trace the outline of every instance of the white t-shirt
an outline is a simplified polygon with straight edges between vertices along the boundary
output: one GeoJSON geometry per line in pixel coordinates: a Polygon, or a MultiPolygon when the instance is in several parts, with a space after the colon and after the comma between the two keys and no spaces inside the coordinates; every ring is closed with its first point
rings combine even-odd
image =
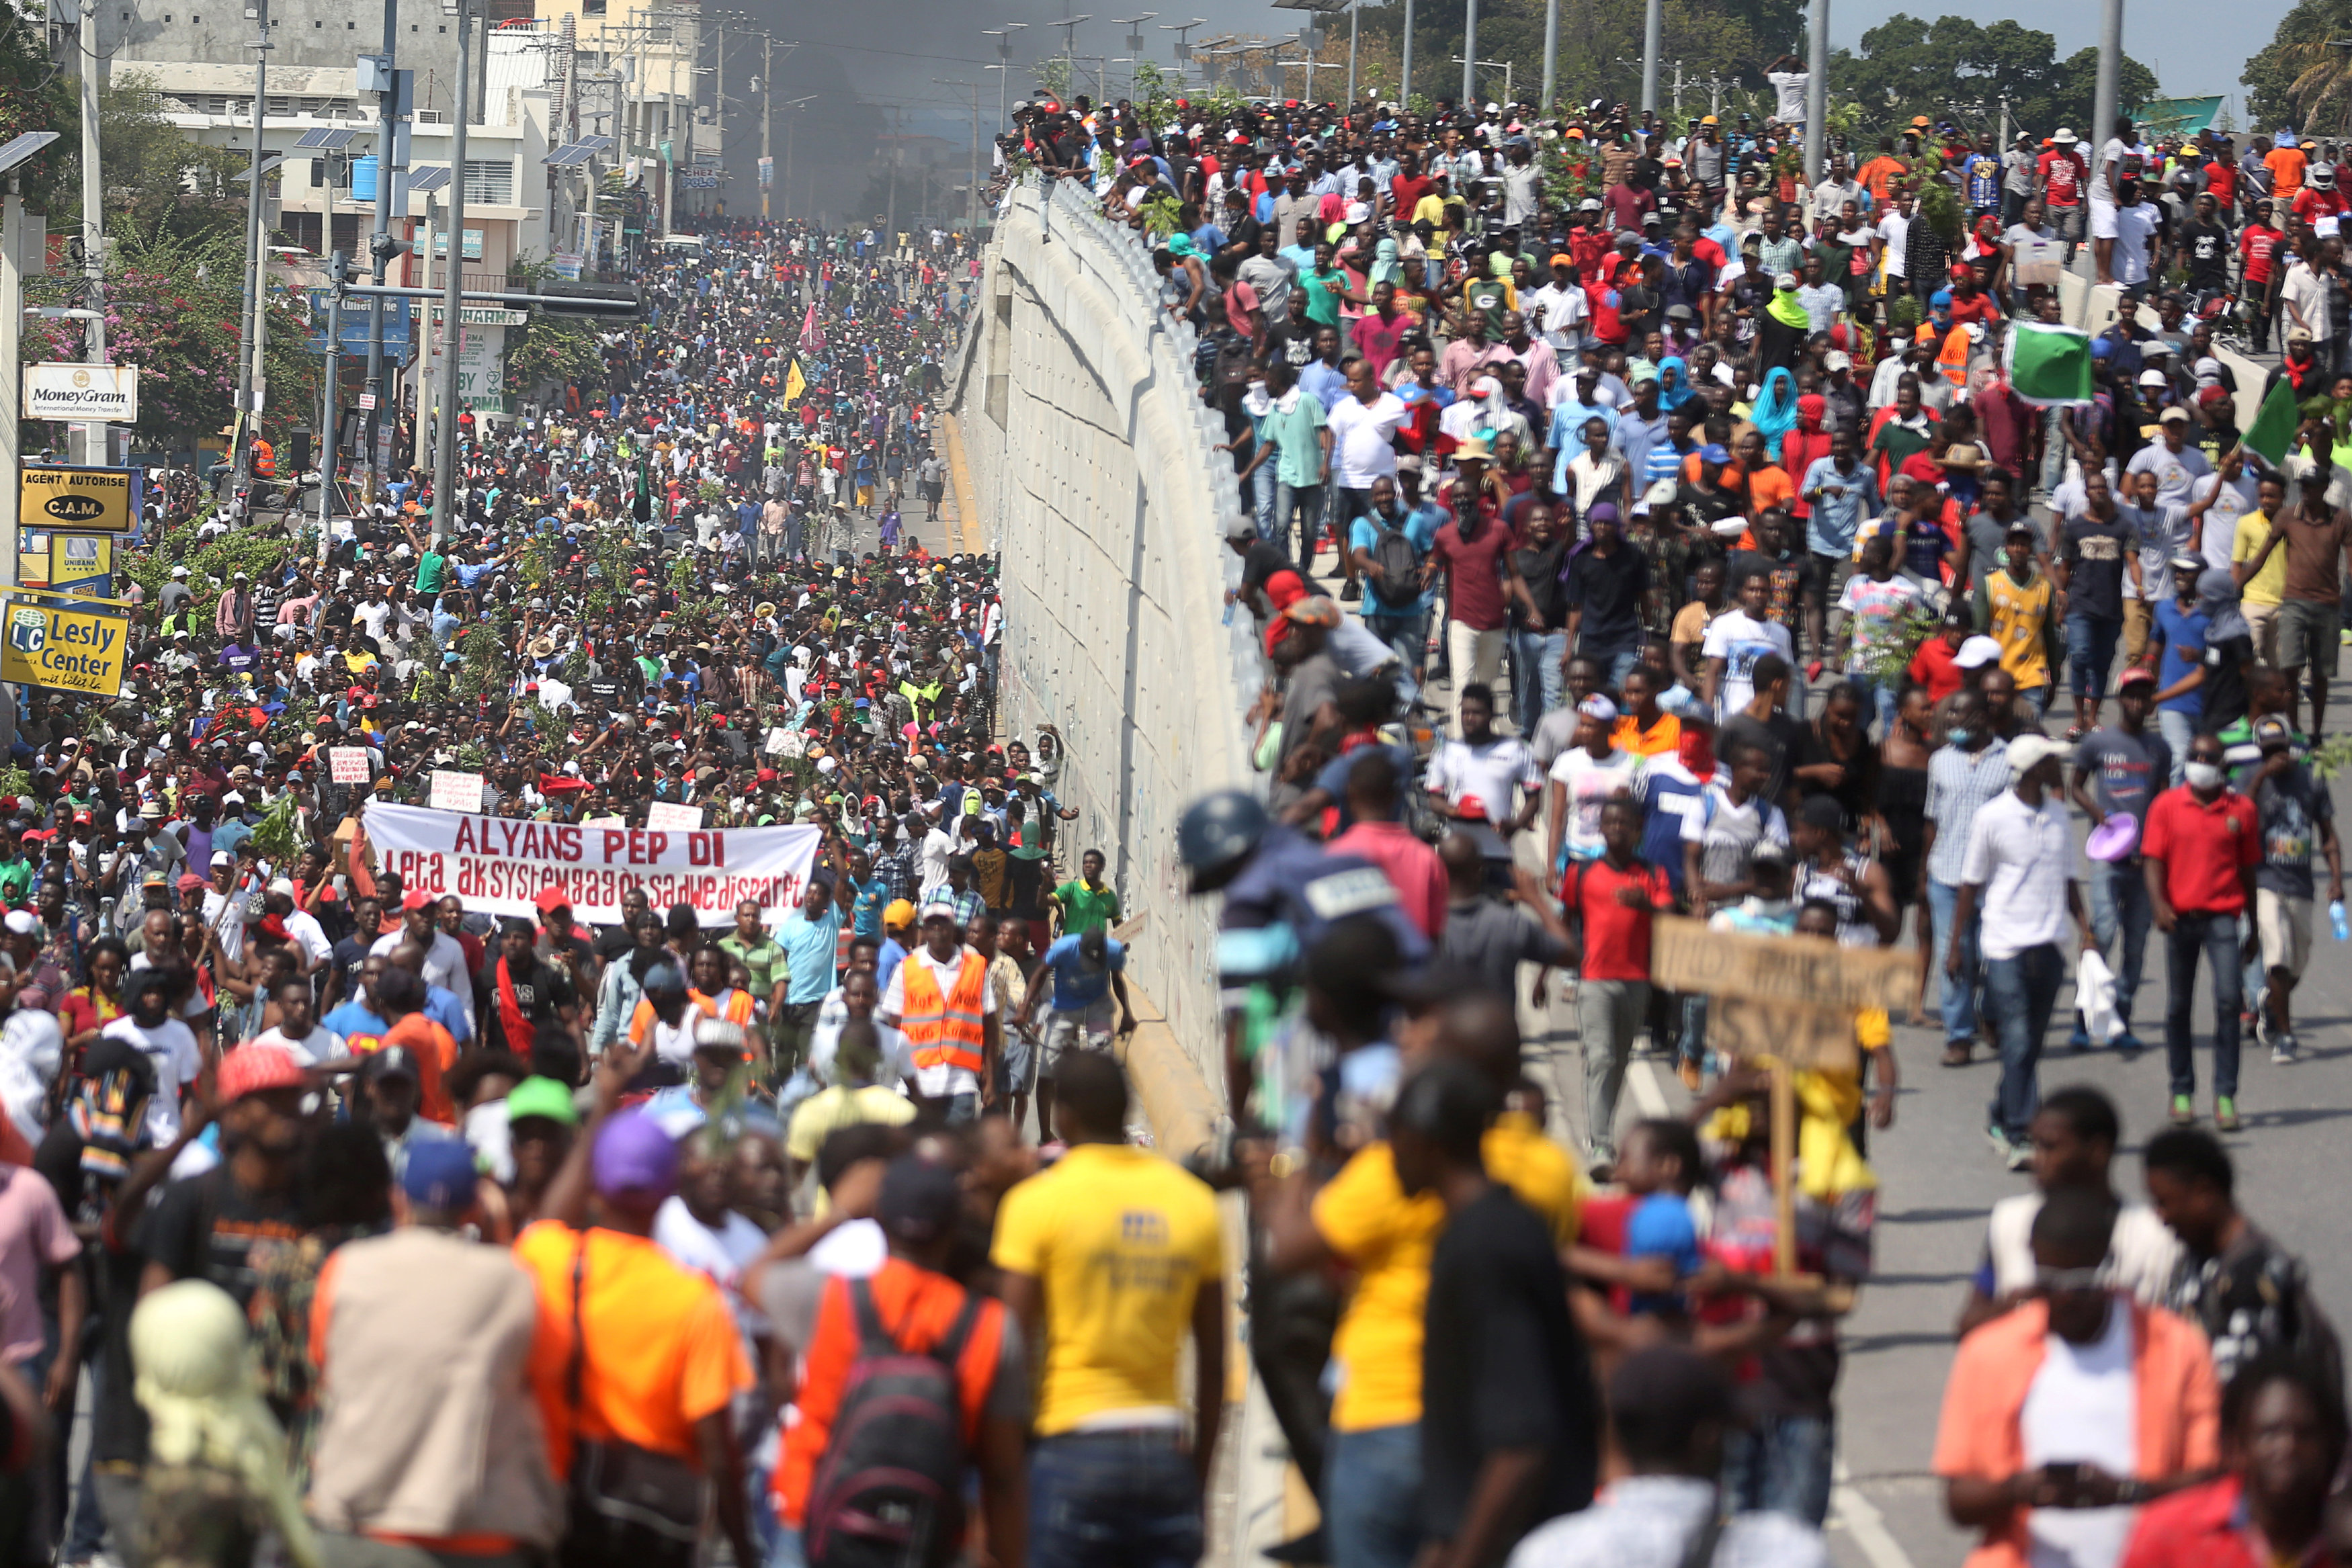
{"type": "Polygon", "coordinates": [[[257,1036],[254,1043],[280,1045],[288,1049],[303,1066],[310,1066],[341,1056],[345,1045],[342,1037],[314,1023],[309,1034],[299,1039],[289,1035],[280,1028],[273,1028],[257,1036]]]}
{"type": "Polygon", "coordinates": [[[1368,489],[1376,477],[1395,476],[1397,457],[1391,443],[1393,435],[1408,413],[1406,405],[1391,392],[1382,392],[1370,406],[1352,394],[1339,399],[1326,417],[1333,439],[1332,480],[1344,489],[1368,489]]]}
{"type": "Polygon", "coordinates": [[[2114,275],[2118,282],[2126,287],[2146,282],[2149,276],[2150,242],[2159,225],[2160,215],[2154,206],[2143,201],[2130,207],[2119,207],[2116,214],[2116,235],[2113,252],[2114,275]]]}
{"type": "Polygon", "coordinates": [[[1642,758],[1630,751],[1613,750],[1606,758],[1595,759],[1584,747],[1577,746],[1560,753],[1550,767],[1549,778],[1565,789],[1561,843],[1570,861],[1597,860],[1606,849],[1601,829],[1601,810],[1608,800],[1631,795],[1642,758]]]}
{"type": "Polygon", "coordinates": [[[1756,619],[1737,607],[1715,618],[1707,626],[1702,647],[1703,658],[1726,660],[1726,669],[1717,695],[1717,712],[1718,719],[1743,709],[1754,697],[1752,673],[1756,661],[1767,653],[1778,653],[1794,668],[1793,645],[1788,630],[1776,622],[1756,619]]]}
{"type": "Polygon", "coordinates": [[[1806,95],[1811,73],[1801,72],[1766,72],[1766,79],[1776,93],[1774,118],[1787,124],[1795,124],[1802,121],[1806,114],[1806,95]]]}
{"type": "MultiPolygon", "coordinates": [[[[2137,1389],[2132,1367],[2132,1315],[2118,1300],[2110,1306],[2104,1333],[2093,1343],[2080,1346],[2053,1333],[2044,1336],[2044,1359],[2034,1375],[2020,1414],[2020,1435],[2025,1466],[2034,1470],[2052,1463],[2088,1462],[2120,1479],[2135,1474],[2137,1389]]],[[[2136,1518],[2135,1508],[2115,1507],[2103,1509],[2034,1509],[2028,1512],[2029,1562],[2032,1568],[2110,1568],[2120,1558],[2136,1518]]]]}
{"type": "Polygon", "coordinates": [[[750,1341],[768,1332],[765,1313],[738,1287],[742,1270],[761,1254],[768,1239],[754,1223],[730,1210],[719,1227],[706,1226],[688,1210],[681,1198],[674,1195],[663,1201],[656,1213],[652,1235],[657,1245],[683,1268],[703,1273],[719,1286],[750,1350],[750,1341]]]}
{"type": "Polygon", "coordinates": [[[928,888],[948,882],[948,862],[956,851],[957,838],[935,826],[926,832],[919,851],[919,888],[928,888]]]}
{"type": "Polygon", "coordinates": [[[2116,194],[2108,183],[2106,170],[2111,163],[2119,163],[2129,149],[2120,138],[2110,137],[2104,144],[2092,168],[2088,192],[2089,199],[2095,203],[2113,204],[2116,194]]]}
{"type": "Polygon", "coordinates": [[[1906,215],[1889,212],[1878,220],[1875,230],[1885,243],[1885,269],[1888,277],[1906,277],[1905,260],[1907,243],[1907,230],[1911,219],[1906,215]]]}
{"type": "Polygon", "coordinates": [[[160,1147],[176,1139],[182,1127],[181,1092],[201,1075],[204,1063],[193,1031],[177,1019],[167,1019],[152,1030],[141,1027],[133,1015],[126,1014],[107,1024],[101,1036],[129,1042],[149,1060],[156,1074],[155,1091],[149,1102],[146,1121],[151,1140],[160,1147]]]}

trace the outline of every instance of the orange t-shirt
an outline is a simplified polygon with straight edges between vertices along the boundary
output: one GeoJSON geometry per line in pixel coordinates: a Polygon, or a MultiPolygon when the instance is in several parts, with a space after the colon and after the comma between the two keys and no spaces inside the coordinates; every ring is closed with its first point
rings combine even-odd
{"type": "Polygon", "coordinates": [[[1748,516],[1753,518],[1770,507],[1792,508],[1795,501],[1795,486],[1788,472],[1768,461],[1747,476],[1747,489],[1748,499],[1748,516]]]}
{"type": "Polygon", "coordinates": [[[584,1232],[545,1219],[528,1227],[515,1241],[515,1256],[534,1278],[563,1353],[545,1359],[559,1371],[536,1387],[558,1475],[569,1472],[571,1431],[599,1440],[616,1439],[700,1464],[694,1427],[700,1419],[726,1409],[736,1395],[752,1386],[753,1377],[737,1327],[719,1287],[706,1275],[679,1267],[650,1239],[595,1227],[584,1232]],[[586,1335],[580,1404],[576,1415],[568,1406],[566,1378],[572,1345],[572,1274],[584,1234],[586,1251],[581,1319],[586,1335]]]}
{"type": "Polygon", "coordinates": [[[2291,202],[2303,185],[2307,156],[2300,147],[2289,148],[2275,148],[2262,160],[2271,172],[2273,179],[2273,202],[2291,202]]]}
{"type": "MultiPolygon", "coordinates": [[[[829,1441],[830,1429],[861,1344],[846,1280],[837,1275],[825,1284],[796,1398],[799,1420],[784,1432],[782,1456],[770,1486],[783,1521],[796,1529],[803,1524],[815,1469],[829,1441]]],[[[903,1350],[924,1352],[948,1336],[969,1295],[955,1281],[893,1257],[868,1281],[879,1322],[903,1350]]],[[[972,1449],[997,1371],[1005,1319],[1002,1302],[983,1298],[955,1369],[967,1450],[972,1449]]]]}
{"type": "Polygon", "coordinates": [[[420,1011],[408,1014],[393,1024],[375,1049],[395,1046],[405,1047],[416,1057],[419,1066],[419,1113],[428,1120],[454,1127],[459,1123],[456,1108],[444,1085],[444,1074],[455,1066],[458,1051],[454,1038],[445,1027],[420,1011]]]}

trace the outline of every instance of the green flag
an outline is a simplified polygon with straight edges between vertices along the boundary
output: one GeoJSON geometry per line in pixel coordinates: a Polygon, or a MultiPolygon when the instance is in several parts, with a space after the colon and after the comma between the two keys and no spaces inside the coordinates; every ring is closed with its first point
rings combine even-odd
{"type": "Polygon", "coordinates": [[[2282,462],[2291,447],[2300,419],[2294,386],[2283,375],[2269,388],[2253,422],[2242,437],[2241,444],[2274,465],[2282,462]]]}
{"type": "Polygon", "coordinates": [[[2035,407],[2068,406],[2090,402],[2094,390],[2091,337],[2077,329],[2020,321],[2011,326],[2004,349],[2004,364],[2015,396],[2035,407]]]}

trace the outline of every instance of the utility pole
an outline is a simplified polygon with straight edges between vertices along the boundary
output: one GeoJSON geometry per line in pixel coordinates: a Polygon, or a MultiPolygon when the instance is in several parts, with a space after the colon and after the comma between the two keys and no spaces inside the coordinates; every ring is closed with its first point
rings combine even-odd
{"type": "MultiPolygon", "coordinates": [[[[100,75],[103,60],[98,46],[98,0],[81,0],[79,72],[81,152],[81,180],[83,261],[88,298],[82,303],[93,313],[87,323],[86,361],[99,366],[109,363],[105,326],[104,227],[99,106],[100,75]]],[[[81,462],[91,466],[110,466],[110,426],[102,420],[80,424],[81,462]]]]}
{"type": "MultiPolygon", "coordinates": [[[[714,96],[712,121],[715,132],[715,144],[719,152],[720,160],[718,177],[719,183],[716,195],[718,201],[724,200],[726,175],[724,162],[724,119],[726,101],[724,84],[724,66],[726,56],[724,38],[724,25],[728,14],[722,11],[714,14],[715,60],[714,96]]],[[[689,167],[698,162],[689,153],[689,167]]]]}
{"type": "Polygon", "coordinates": [[[774,171],[771,154],[772,108],[772,38],[763,35],[763,65],[761,76],[762,105],[761,133],[761,167],[763,172],[761,192],[761,214],[764,221],[770,214],[770,190],[773,183],[774,171]]]}
{"type": "Polygon", "coordinates": [[[2087,141],[2092,151],[2093,167],[2095,173],[2119,113],[2119,73],[2123,49],[2124,0],[2103,0],[2101,34],[2095,88],[2094,124],[2087,141]]]}
{"type": "Polygon", "coordinates": [[[467,131],[470,111],[466,89],[470,36],[469,0],[443,0],[446,7],[454,7],[460,25],[457,109],[453,122],[452,177],[449,185],[447,233],[448,260],[445,287],[433,497],[432,529],[436,543],[445,543],[453,530],[455,475],[457,455],[458,356],[461,339],[462,252],[465,234],[467,131]]]}
{"type": "Polygon", "coordinates": [[[1808,63],[1805,99],[1804,161],[1808,181],[1817,183],[1826,178],[1826,110],[1828,59],[1829,0],[1810,0],[1807,31],[1808,63]]]}
{"type": "Polygon", "coordinates": [[[262,230],[263,185],[262,177],[264,124],[267,99],[267,55],[272,47],[268,36],[268,0],[256,0],[258,39],[253,46],[257,53],[254,98],[252,108],[252,145],[248,179],[247,255],[246,260],[244,319],[247,329],[237,404],[242,416],[237,432],[238,449],[233,455],[232,484],[251,478],[251,452],[267,385],[262,365],[262,341],[266,311],[266,256],[262,230]]]}
{"type": "Polygon", "coordinates": [[[1404,0],[1403,29],[1402,33],[1399,104],[1401,110],[1409,110],[1412,92],[1413,53],[1414,0],[1404,0]]]}
{"type": "MultiPolygon", "coordinates": [[[[1685,82],[1683,62],[1679,58],[1674,62],[1673,107],[1674,119],[1678,122],[1683,117],[1683,96],[1685,82]]],[[[1671,125],[1667,128],[1670,134],[1673,129],[1671,125]]]]}
{"type": "Polygon", "coordinates": [[[1350,0],[1349,10],[1350,18],[1349,59],[1347,85],[1347,107],[1351,112],[1357,100],[1357,82],[1360,0],[1350,0]]]}
{"type": "Polygon", "coordinates": [[[1654,114],[1658,104],[1659,71],[1663,28],[1663,0],[1645,0],[1643,43],[1640,110],[1646,114],[1654,114]]]}
{"type": "Polygon", "coordinates": [[[1545,24],[1541,89],[1538,109],[1548,114],[1554,105],[1555,93],[1559,0],[1546,0],[1545,24]]]}
{"type": "Polygon", "coordinates": [[[1461,95],[1461,109],[1468,110],[1475,100],[1476,35],[1479,0],[1467,0],[1464,41],[1463,71],[1461,95]]]}
{"type": "MultiPolygon", "coordinates": [[[[375,216],[370,245],[373,282],[380,286],[387,282],[389,263],[397,250],[390,233],[392,193],[396,167],[404,175],[406,162],[399,75],[395,69],[397,0],[384,0],[383,7],[375,216]]],[[[363,497],[372,504],[378,477],[376,456],[380,427],[384,415],[384,300],[375,297],[367,302],[371,317],[362,429],[363,497]]]]}

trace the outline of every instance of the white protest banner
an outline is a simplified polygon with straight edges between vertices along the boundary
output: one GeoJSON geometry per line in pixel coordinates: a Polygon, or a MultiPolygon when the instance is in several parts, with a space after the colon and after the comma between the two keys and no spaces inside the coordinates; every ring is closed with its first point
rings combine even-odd
{"type": "Polygon", "coordinates": [[[366,783],[370,778],[369,749],[363,747],[329,747],[328,756],[331,781],[339,783],[366,783]]]}
{"type": "Polygon", "coordinates": [[[432,809],[447,811],[478,812],[482,809],[482,777],[477,773],[436,769],[431,773],[429,800],[432,809]]]}
{"type": "Polygon", "coordinates": [[[646,825],[649,829],[693,831],[703,827],[704,809],[656,800],[647,804],[646,825]]]}
{"type": "Polygon", "coordinates": [[[684,831],[527,821],[379,803],[365,810],[363,830],[383,869],[399,873],[403,885],[436,898],[453,893],[472,910],[497,915],[536,916],[535,898],[545,887],[559,887],[570,900],[577,919],[593,924],[616,924],[625,894],[637,890],[656,911],[688,904],[706,928],[730,925],[738,904],[747,899],[782,916],[799,903],[813,868],[822,832],[814,827],[684,831]]]}

